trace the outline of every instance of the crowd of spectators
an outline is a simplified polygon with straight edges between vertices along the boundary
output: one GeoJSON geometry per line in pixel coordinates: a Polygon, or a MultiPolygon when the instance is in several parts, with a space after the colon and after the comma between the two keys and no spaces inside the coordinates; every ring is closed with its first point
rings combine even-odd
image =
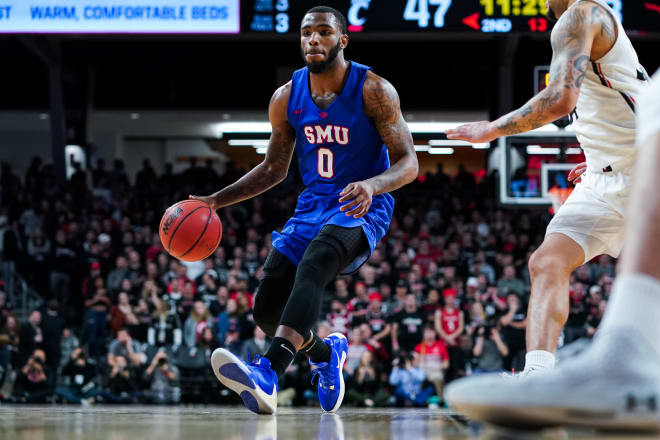
{"type": "MultiPolygon", "coordinates": [[[[222,388],[208,367],[210,354],[217,347],[227,347],[247,360],[267,350],[269,339],[253,322],[251,307],[264,262],[271,247],[271,234],[292,214],[301,185],[294,169],[283,184],[259,197],[219,211],[225,232],[219,248],[204,262],[184,263],[170,257],[161,246],[157,228],[163,209],[190,194],[208,194],[236,180],[242,173],[230,165],[224,175],[218,176],[210,162],[200,167],[194,161],[184,173],[174,174],[170,164],[159,177],[146,159],[132,186],[120,160],[108,171],[100,159],[89,173],[78,166],[66,185],[57,185],[52,168],[36,158],[22,180],[13,174],[10,166],[3,163],[0,178],[0,256],[0,392],[4,401],[18,402],[119,403],[235,402],[233,394],[222,388]],[[20,318],[11,304],[15,271],[43,297],[43,306],[20,318]]],[[[361,406],[409,406],[440,405],[444,383],[465,375],[522,369],[524,363],[526,311],[529,294],[528,256],[541,242],[549,216],[546,209],[502,209],[496,203],[494,176],[484,176],[479,180],[463,169],[450,178],[441,168],[422,177],[395,193],[396,207],[390,230],[364,266],[352,276],[340,277],[327,288],[317,330],[322,337],[339,330],[350,339],[345,371],[347,385],[346,404],[361,406]]],[[[614,275],[614,260],[605,255],[575,271],[570,282],[570,314],[561,344],[592,336],[603,314],[614,275]]],[[[313,403],[316,395],[308,361],[299,355],[281,379],[279,398],[281,405],[313,403]]]]}

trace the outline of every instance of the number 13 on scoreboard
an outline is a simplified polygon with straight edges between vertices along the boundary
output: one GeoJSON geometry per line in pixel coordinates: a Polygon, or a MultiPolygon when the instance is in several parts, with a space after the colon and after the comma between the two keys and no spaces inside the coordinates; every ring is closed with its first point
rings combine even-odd
{"type": "Polygon", "coordinates": [[[433,24],[435,28],[440,28],[444,27],[444,19],[447,12],[452,3],[452,0],[406,0],[406,4],[403,16],[404,20],[409,21],[417,21],[420,28],[424,28],[428,27],[430,17],[429,8],[429,4],[433,6],[438,6],[435,12],[433,24]]]}

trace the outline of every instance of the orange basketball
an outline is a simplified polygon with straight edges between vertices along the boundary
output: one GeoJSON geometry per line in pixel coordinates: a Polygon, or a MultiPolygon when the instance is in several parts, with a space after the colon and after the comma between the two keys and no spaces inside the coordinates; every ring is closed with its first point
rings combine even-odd
{"type": "Polygon", "coordinates": [[[206,204],[196,200],[184,200],[173,205],[166,210],[160,222],[159,233],[162,244],[169,254],[178,259],[186,261],[199,261],[205,259],[215,251],[219,244],[222,236],[222,225],[217,213],[206,204]]]}

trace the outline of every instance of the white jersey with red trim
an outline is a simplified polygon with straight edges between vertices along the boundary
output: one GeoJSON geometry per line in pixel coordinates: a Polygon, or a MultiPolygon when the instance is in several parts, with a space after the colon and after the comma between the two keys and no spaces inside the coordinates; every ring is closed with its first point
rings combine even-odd
{"type": "Polygon", "coordinates": [[[637,146],[641,146],[650,141],[652,136],[660,133],[660,68],[651,79],[648,92],[644,95],[640,101],[637,124],[638,124],[637,146]]]}
{"type": "Polygon", "coordinates": [[[602,170],[614,164],[633,164],[635,156],[635,112],[637,103],[648,83],[648,76],[643,66],[639,63],[637,55],[616,13],[602,0],[580,0],[599,4],[608,11],[617,24],[618,29],[616,42],[606,55],[590,64],[582,84],[576,108],[577,117],[572,127],[584,151],[588,167],[594,170],[602,170]]]}

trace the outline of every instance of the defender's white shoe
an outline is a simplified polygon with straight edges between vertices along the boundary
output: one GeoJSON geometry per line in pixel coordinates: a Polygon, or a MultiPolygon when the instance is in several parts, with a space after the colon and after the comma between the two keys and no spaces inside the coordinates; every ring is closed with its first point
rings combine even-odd
{"type": "Polygon", "coordinates": [[[603,331],[584,353],[575,358],[564,361],[553,370],[513,380],[504,380],[498,375],[482,375],[459,380],[448,385],[445,394],[446,399],[455,410],[477,420],[515,428],[538,428],[560,425],[580,426],[607,430],[660,431],[660,360],[642,335],[632,328],[617,328],[603,331]]]}
{"type": "Polygon", "coordinates": [[[520,372],[511,372],[513,373],[505,372],[499,373],[499,377],[506,379],[522,379],[542,374],[551,370],[540,370],[531,368],[531,369],[524,370],[520,372]]]}

